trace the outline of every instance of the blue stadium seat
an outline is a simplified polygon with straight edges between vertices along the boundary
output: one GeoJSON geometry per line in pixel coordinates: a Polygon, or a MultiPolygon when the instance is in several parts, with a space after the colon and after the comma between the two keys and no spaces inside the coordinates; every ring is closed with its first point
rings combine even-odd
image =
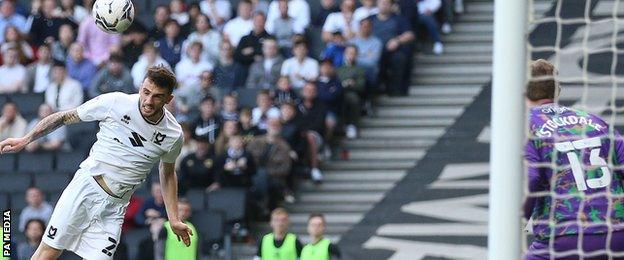
{"type": "Polygon", "coordinates": [[[205,210],[203,211],[198,211],[194,213],[191,222],[196,228],[200,235],[202,242],[202,247],[205,254],[210,254],[212,249],[216,247],[218,248],[222,246],[223,241],[225,234],[225,217],[222,212],[209,210],[205,210]]]}
{"type": "Polygon", "coordinates": [[[188,190],[185,197],[190,203],[193,210],[194,211],[200,211],[204,209],[205,207],[205,193],[203,189],[191,189],[189,190],[188,190]]]}
{"type": "Polygon", "coordinates": [[[76,152],[62,153],[56,153],[56,172],[76,172],[78,169],[80,164],[86,157],[85,153],[81,151],[74,151],[76,152]]]}
{"type": "Polygon", "coordinates": [[[67,126],[67,139],[73,149],[80,151],[89,151],[93,143],[97,140],[96,135],[98,128],[98,122],[80,122],[82,123],[72,124],[67,126]]]}
{"type": "Polygon", "coordinates": [[[54,174],[34,175],[34,185],[40,189],[45,192],[58,192],[62,191],[66,187],[70,180],[68,174],[54,174]]]}
{"type": "Polygon", "coordinates": [[[15,172],[16,159],[17,155],[15,154],[4,154],[0,155],[0,174],[2,174],[6,173],[11,174],[15,172]]]}
{"type": "Polygon", "coordinates": [[[39,106],[44,102],[44,95],[39,93],[33,93],[23,94],[11,94],[9,98],[12,101],[17,105],[21,113],[25,118],[29,119],[37,117],[38,111],[39,106]]]}
{"type": "Polygon", "coordinates": [[[17,172],[30,173],[34,173],[38,174],[45,173],[49,173],[53,172],[54,154],[50,153],[20,153],[18,157],[17,168],[17,172]]]}
{"type": "Polygon", "coordinates": [[[9,97],[9,95],[7,94],[0,94],[0,108],[8,101],[9,97]]]}
{"type": "Polygon", "coordinates": [[[9,208],[9,197],[8,195],[4,193],[0,193],[0,210],[10,209],[9,208]]]}
{"type": "Polygon", "coordinates": [[[23,208],[27,207],[27,203],[25,197],[25,193],[26,192],[22,191],[21,192],[17,192],[11,193],[10,198],[10,207],[14,213],[15,213],[19,214],[23,208]]]}
{"type": "Polygon", "coordinates": [[[0,181],[0,191],[9,193],[16,192],[24,192],[31,184],[31,178],[30,174],[15,174],[11,175],[3,176],[2,181],[0,181]]]}
{"type": "Polygon", "coordinates": [[[51,205],[55,206],[58,201],[62,193],[62,191],[57,191],[59,192],[50,192],[46,194],[46,201],[48,201],[51,205]]]}
{"type": "Polygon", "coordinates": [[[150,236],[149,230],[146,228],[136,228],[122,233],[122,241],[125,241],[128,246],[128,255],[130,259],[137,259],[138,252],[138,248],[141,241],[146,238],[150,236]]]}
{"type": "Polygon", "coordinates": [[[216,211],[220,211],[224,212],[227,223],[232,223],[239,222],[243,220],[245,216],[246,202],[246,192],[244,189],[232,188],[224,188],[208,193],[206,199],[207,209],[216,211]]]}
{"type": "Polygon", "coordinates": [[[259,90],[258,89],[254,89],[240,88],[241,89],[236,89],[235,91],[238,95],[238,97],[239,107],[244,108],[254,108],[256,105],[256,96],[259,90]]]}

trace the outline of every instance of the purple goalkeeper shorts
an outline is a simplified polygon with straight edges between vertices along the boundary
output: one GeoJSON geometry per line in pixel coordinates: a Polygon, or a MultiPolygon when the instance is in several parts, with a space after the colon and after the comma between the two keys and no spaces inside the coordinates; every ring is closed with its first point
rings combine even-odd
{"type": "MultiPolygon", "coordinates": [[[[583,259],[587,260],[618,259],[624,259],[622,255],[624,252],[624,232],[612,232],[610,247],[606,247],[607,234],[583,235],[582,250],[584,254],[605,250],[618,253],[618,256],[611,255],[610,259],[606,251],[602,254],[594,255],[590,257],[583,256],[583,259]]],[[[571,235],[569,236],[560,236],[555,238],[553,251],[557,253],[552,259],[563,260],[572,260],[580,258],[576,252],[570,250],[577,250],[578,246],[578,235],[571,235]]],[[[536,260],[551,259],[551,250],[549,250],[549,241],[540,241],[536,240],[530,246],[523,260],[536,260]]]]}

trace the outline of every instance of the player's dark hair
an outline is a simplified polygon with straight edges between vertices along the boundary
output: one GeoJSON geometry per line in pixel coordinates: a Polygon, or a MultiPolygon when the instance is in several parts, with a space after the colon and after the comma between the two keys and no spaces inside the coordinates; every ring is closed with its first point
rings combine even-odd
{"type": "Polygon", "coordinates": [[[314,218],[318,217],[322,219],[323,223],[327,222],[325,220],[324,214],[320,213],[311,213],[309,216],[308,221],[309,221],[314,218]]]}
{"type": "Polygon", "coordinates": [[[161,88],[166,88],[169,94],[171,94],[177,85],[177,81],[175,75],[169,69],[162,65],[154,66],[149,68],[147,72],[146,77],[148,79],[157,86],[161,88]]]}
{"type": "Polygon", "coordinates": [[[526,93],[526,98],[532,101],[536,101],[544,99],[554,99],[557,91],[557,84],[554,78],[556,71],[555,66],[551,63],[543,59],[538,59],[538,60],[531,62],[530,68],[531,70],[531,78],[527,86],[526,93]]]}

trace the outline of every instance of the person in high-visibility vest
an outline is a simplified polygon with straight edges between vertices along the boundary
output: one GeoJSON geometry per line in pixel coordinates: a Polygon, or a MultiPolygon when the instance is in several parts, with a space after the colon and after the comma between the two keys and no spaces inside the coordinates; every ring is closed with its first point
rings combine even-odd
{"type": "Polygon", "coordinates": [[[258,245],[257,256],[253,259],[272,260],[295,260],[300,257],[303,246],[302,244],[294,234],[288,233],[289,221],[289,216],[286,210],[280,207],[273,210],[271,214],[270,226],[272,227],[272,232],[264,236],[258,245]]]}
{"type": "Polygon", "coordinates": [[[155,244],[157,255],[156,253],[155,259],[174,260],[192,260],[199,259],[199,235],[196,229],[192,223],[188,221],[192,214],[192,208],[189,202],[183,198],[178,201],[178,218],[192,230],[192,234],[190,237],[190,246],[187,246],[180,242],[180,238],[172,231],[169,221],[164,222],[164,226],[159,235],[158,240],[155,244]]]}
{"type": "Polygon", "coordinates": [[[328,239],[324,237],[326,223],[324,215],[320,213],[314,213],[309,216],[307,230],[311,238],[311,243],[305,245],[301,253],[300,260],[327,260],[340,258],[341,254],[339,248],[328,239]]]}

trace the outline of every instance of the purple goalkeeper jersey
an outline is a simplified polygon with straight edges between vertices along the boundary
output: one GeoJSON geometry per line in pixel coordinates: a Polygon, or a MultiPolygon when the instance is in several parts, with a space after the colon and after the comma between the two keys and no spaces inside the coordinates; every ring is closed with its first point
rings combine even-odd
{"type": "Polygon", "coordinates": [[[583,234],[594,234],[605,233],[610,230],[624,230],[624,198],[608,197],[607,191],[615,195],[623,195],[622,172],[619,166],[624,160],[624,147],[620,135],[614,130],[615,139],[609,138],[609,125],[599,117],[583,111],[551,103],[532,108],[529,115],[530,137],[525,147],[525,158],[528,164],[528,178],[529,190],[533,195],[543,193],[534,200],[533,208],[529,210],[533,223],[533,231],[537,239],[547,239],[552,236],[578,234],[582,229],[583,234]],[[611,229],[606,225],[610,219],[611,229]],[[610,163],[617,167],[609,167],[610,163]],[[614,146],[610,147],[613,139],[614,146]]]}

